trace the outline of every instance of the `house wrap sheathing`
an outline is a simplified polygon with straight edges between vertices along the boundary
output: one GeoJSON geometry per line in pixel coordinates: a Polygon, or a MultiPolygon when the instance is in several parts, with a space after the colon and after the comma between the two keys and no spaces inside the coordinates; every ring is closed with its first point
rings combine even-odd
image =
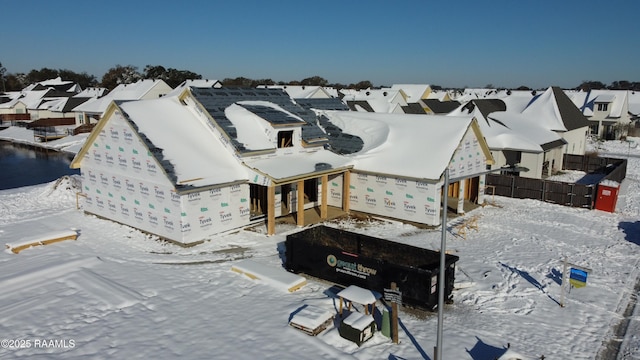
{"type": "MultiPolygon", "coordinates": [[[[363,147],[351,154],[339,155],[325,149],[320,129],[304,132],[313,123],[293,113],[295,104],[273,91],[254,91],[249,101],[240,90],[208,89],[190,89],[179,95],[150,100],[112,102],[70,166],[81,169],[85,212],[116,221],[181,244],[193,244],[212,238],[216,234],[249,225],[253,219],[266,218],[268,234],[274,234],[274,218],[297,212],[298,225],[304,226],[304,209],[320,207],[321,218],[326,215],[326,206],[335,206],[345,211],[354,210],[430,225],[439,225],[443,172],[448,166],[452,178],[472,177],[484,171],[491,156],[475,119],[471,117],[420,116],[327,111],[326,115],[346,133],[351,133],[362,139],[363,147]],[[267,96],[273,102],[260,100],[260,96],[267,96]],[[233,95],[235,99],[223,100],[233,95]]],[[[484,182],[474,185],[476,200],[481,200],[484,182]]],[[[460,198],[466,186],[460,182],[460,198]]]]}
{"type": "Polygon", "coordinates": [[[484,175],[477,175],[485,172],[487,164],[491,164],[493,159],[475,118],[471,116],[456,117],[431,115],[383,114],[340,111],[323,111],[322,115],[345,133],[357,136],[365,143],[362,148],[345,156],[353,159],[354,166],[349,175],[348,187],[343,186],[341,177],[330,178],[330,189],[329,204],[335,206],[343,199],[341,189],[348,188],[348,209],[429,225],[439,225],[444,171],[448,166],[451,179],[459,179],[458,193],[453,196],[464,200],[472,190],[476,202],[482,203],[484,191],[484,175]],[[474,182],[465,181],[472,178],[479,178],[474,182]],[[471,190],[468,184],[474,184],[471,190]]]}
{"type": "Polygon", "coordinates": [[[152,100],[112,103],[72,163],[72,167],[81,169],[85,212],[93,214],[119,222],[182,244],[197,243],[217,233],[249,224],[249,189],[246,170],[215,136],[211,127],[202,118],[195,115],[191,107],[183,106],[176,96],[152,100]]]}

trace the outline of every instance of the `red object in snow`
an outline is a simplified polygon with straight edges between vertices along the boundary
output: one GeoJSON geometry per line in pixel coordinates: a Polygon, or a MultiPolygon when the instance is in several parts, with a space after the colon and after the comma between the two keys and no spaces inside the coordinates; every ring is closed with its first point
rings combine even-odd
{"type": "Polygon", "coordinates": [[[619,191],[619,183],[612,181],[604,181],[599,183],[597,187],[597,197],[595,203],[595,209],[610,212],[615,212],[616,205],[619,191]]]}

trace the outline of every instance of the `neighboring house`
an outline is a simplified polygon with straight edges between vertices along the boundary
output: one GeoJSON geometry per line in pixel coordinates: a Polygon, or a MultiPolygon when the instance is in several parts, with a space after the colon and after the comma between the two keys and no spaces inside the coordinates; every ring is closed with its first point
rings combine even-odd
{"type": "Polygon", "coordinates": [[[453,100],[452,94],[455,92],[448,90],[436,90],[432,89],[427,98],[428,99],[436,99],[443,102],[453,100]]]}
{"type": "Polygon", "coordinates": [[[52,89],[43,89],[41,90],[24,90],[13,97],[10,101],[0,104],[0,113],[3,119],[8,121],[17,120],[28,122],[30,121],[39,119],[40,115],[38,108],[49,95],[49,99],[53,99],[52,94],[56,91],[52,89]]]}
{"type": "Polygon", "coordinates": [[[31,84],[24,88],[23,91],[40,90],[51,89],[55,91],[76,94],[82,91],[81,87],[72,81],[66,81],[61,78],[62,77],[58,77],[54,79],[45,80],[37,83],[31,84]]]}
{"type": "Polygon", "coordinates": [[[568,96],[578,108],[588,119],[591,123],[590,130],[591,134],[600,138],[611,140],[626,136],[627,132],[627,128],[631,121],[631,117],[629,113],[629,92],[626,90],[591,90],[587,92],[579,91],[566,91],[568,96]]]}
{"type": "Polygon", "coordinates": [[[333,98],[331,89],[327,89],[321,86],[297,85],[261,85],[256,88],[280,89],[286,92],[291,98],[296,99],[320,99],[333,98]]]}
{"type": "Polygon", "coordinates": [[[512,152],[508,153],[503,150],[504,154],[513,161],[513,165],[520,165],[530,170],[526,172],[520,173],[520,176],[531,178],[545,178],[561,170],[563,166],[563,162],[564,148],[567,142],[557,133],[547,129],[536,122],[537,119],[523,114],[504,112],[494,112],[488,115],[488,119],[503,125],[538,145],[541,151],[537,151],[533,152],[527,151],[512,152]]]}
{"type": "Polygon", "coordinates": [[[177,86],[176,88],[169,92],[166,96],[170,96],[179,95],[183,92],[185,88],[191,88],[189,87],[198,88],[221,88],[222,84],[219,80],[199,79],[187,79],[177,86]]]}
{"type": "Polygon", "coordinates": [[[108,93],[108,89],[104,88],[96,87],[89,87],[91,88],[87,88],[76,94],[72,97],[80,98],[84,98],[88,99],[97,98],[101,97],[108,93]]]}
{"type": "Polygon", "coordinates": [[[529,172],[521,172],[520,176],[532,178],[541,178],[550,174],[553,168],[561,168],[563,147],[567,143],[560,135],[537,124],[529,118],[519,113],[506,112],[506,106],[502,100],[496,99],[478,99],[466,103],[448,115],[453,116],[471,115],[476,118],[485,137],[492,156],[495,161],[492,168],[511,167],[518,165],[528,168],[529,172]]]}
{"type": "MultiPolygon", "coordinates": [[[[30,116],[28,114],[27,107],[30,102],[30,99],[27,99],[27,94],[20,92],[9,92],[5,93],[0,102],[0,116],[8,119],[12,117],[16,118],[17,116],[13,116],[19,114],[23,118],[20,120],[30,120],[30,116]],[[9,115],[11,116],[4,116],[9,115]]],[[[42,96],[42,93],[39,94],[38,99],[42,96]]]]}
{"type": "Polygon", "coordinates": [[[341,177],[330,178],[332,191],[329,200],[331,205],[337,205],[348,199],[348,209],[437,227],[441,222],[441,196],[445,169],[449,168],[451,181],[450,190],[458,199],[457,212],[463,212],[464,199],[479,203],[483,202],[484,175],[480,175],[492,161],[491,154],[476,120],[471,116],[453,117],[400,114],[387,114],[346,111],[322,111],[321,116],[325,118],[324,124],[331,124],[334,128],[331,133],[339,131],[357,137],[360,141],[356,143],[343,142],[334,146],[333,142],[342,138],[338,135],[329,137],[333,147],[341,149],[343,154],[352,160],[354,165],[347,178],[341,177]]]}
{"type": "Polygon", "coordinates": [[[24,121],[37,120],[43,118],[55,117],[48,111],[53,107],[63,108],[58,103],[65,102],[68,98],[77,94],[81,91],[80,86],[71,81],[65,81],[59,78],[51,79],[28,85],[19,92],[11,92],[4,95],[0,101],[0,115],[5,114],[15,115],[13,116],[3,116],[3,118],[13,118],[24,121]]]}
{"type": "Polygon", "coordinates": [[[352,111],[384,113],[396,113],[400,114],[404,113],[403,107],[409,105],[405,99],[406,97],[402,90],[380,89],[367,89],[365,90],[345,92],[342,99],[352,111]]]}
{"type": "Polygon", "coordinates": [[[172,88],[162,80],[156,80],[144,79],[131,84],[121,84],[102,97],[92,99],[80,105],[73,110],[76,112],[76,125],[93,124],[97,122],[110,104],[114,101],[125,101],[149,99],[153,99],[161,97],[171,92],[172,88]]]}
{"type": "Polygon", "coordinates": [[[456,101],[451,101],[447,93],[445,92],[433,92],[430,85],[420,84],[393,84],[390,90],[401,91],[408,105],[402,107],[405,114],[446,114],[456,109],[461,104],[456,101]]]}
{"type": "Polygon", "coordinates": [[[58,118],[68,118],[75,119],[75,112],[72,110],[90,99],[89,98],[77,97],[58,97],[60,98],[44,99],[37,109],[37,116],[32,116],[37,119],[58,118]]]}
{"type": "Polygon", "coordinates": [[[299,224],[304,224],[304,209],[317,206],[326,218],[329,176],[341,176],[349,170],[349,160],[325,149],[326,139],[318,139],[322,131],[304,131],[311,124],[296,114],[315,115],[296,105],[280,90],[256,89],[206,89],[190,88],[180,95],[140,101],[112,102],[71,165],[81,170],[85,195],[84,211],[135,227],[181,244],[192,244],[212,238],[217,233],[246,226],[257,219],[266,219],[268,234],[275,233],[275,217],[296,213],[299,224]]]}
{"type": "Polygon", "coordinates": [[[501,100],[505,105],[507,111],[514,112],[522,112],[535,98],[538,94],[538,92],[534,90],[510,90],[488,89],[475,89],[469,88],[460,93],[452,93],[452,99],[453,99],[461,103],[466,103],[474,100],[497,99],[501,100]]]}
{"type": "Polygon", "coordinates": [[[399,91],[401,90],[404,95],[406,103],[417,103],[421,100],[429,98],[432,91],[430,85],[426,84],[395,84],[391,86],[390,90],[399,91]]]}
{"type": "Polygon", "coordinates": [[[422,99],[419,103],[423,109],[424,112],[428,114],[446,114],[457,109],[461,104],[457,101],[441,101],[438,99],[433,99],[422,99]]]}
{"type": "Polygon", "coordinates": [[[558,133],[567,142],[564,153],[575,155],[584,155],[586,147],[587,138],[589,131],[590,122],[580,111],[562,89],[558,87],[550,87],[543,93],[535,97],[532,101],[521,113],[536,123],[541,125],[547,129],[558,133]]]}

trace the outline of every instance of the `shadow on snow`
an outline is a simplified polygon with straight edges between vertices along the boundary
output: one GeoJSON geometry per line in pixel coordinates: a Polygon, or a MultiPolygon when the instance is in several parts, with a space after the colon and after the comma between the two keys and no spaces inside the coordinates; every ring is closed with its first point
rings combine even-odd
{"type": "Polygon", "coordinates": [[[484,342],[476,336],[477,341],[472,349],[466,349],[467,353],[470,355],[472,359],[477,360],[497,359],[501,357],[506,352],[508,348],[504,347],[496,347],[488,344],[484,342]]]}
{"type": "Polygon", "coordinates": [[[623,221],[619,223],[618,228],[622,230],[625,234],[625,238],[626,240],[640,246],[640,221],[628,222],[623,221]]]}
{"type": "MultiPolygon", "coordinates": [[[[559,301],[555,299],[546,291],[544,286],[527,272],[514,267],[508,265],[501,262],[500,264],[505,268],[520,276],[538,289],[545,294],[552,300],[557,304],[560,305],[559,301]]],[[[559,271],[553,269],[551,273],[546,277],[553,277],[554,281],[559,282],[554,278],[558,277],[559,271]]],[[[562,275],[559,276],[561,284],[562,275]]]]}

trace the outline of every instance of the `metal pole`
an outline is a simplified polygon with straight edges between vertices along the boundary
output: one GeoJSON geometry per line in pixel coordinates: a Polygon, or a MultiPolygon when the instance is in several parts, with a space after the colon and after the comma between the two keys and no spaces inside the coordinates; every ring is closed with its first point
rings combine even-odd
{"type": "Polygon", "coordinates": [[[567,279],[566,281],[567,265],[567,258],[566,256],[564,257],[562,274],[561,285],[561,295],[560,306],[563,307],[565,306],[565,301],[564,303],[565,297],[565,291],[566,285],[567,279]]]}
{"type": "Polygon", "coordinates": [[[440,267],[438,281],[438,314],[437,337],[435,360],[442,360],[443,315],[445,284],[446,242],[447,221],[448,201],[449,175],[449,171],[447,166],[444,173],[443,201],[442,220],[441,246],[440,251],[440,267]]]}

